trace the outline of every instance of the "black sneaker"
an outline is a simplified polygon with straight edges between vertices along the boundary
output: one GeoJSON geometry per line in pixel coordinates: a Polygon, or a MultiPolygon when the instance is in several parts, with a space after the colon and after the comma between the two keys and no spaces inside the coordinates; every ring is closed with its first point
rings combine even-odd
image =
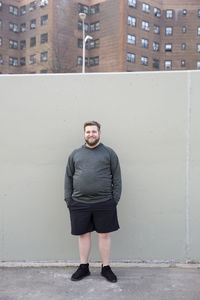
{"type": "Polygon", "coordinates": [[[88,262],[87,264],[80,264],[80,265],[76,271],[71,277],[71,280],[74,281],[78,281],[89,275],[90,275],[89,266],[88,262]]]}
{"type": "Polygon", "coordinates": [[[117,282],[117,278],[116,276],[112,271],[109,265],[108,266],[104,266],[104,268],[102,264],[101,275],[103,276],[109,281],[115,283],[113,282],[117,282]]]}

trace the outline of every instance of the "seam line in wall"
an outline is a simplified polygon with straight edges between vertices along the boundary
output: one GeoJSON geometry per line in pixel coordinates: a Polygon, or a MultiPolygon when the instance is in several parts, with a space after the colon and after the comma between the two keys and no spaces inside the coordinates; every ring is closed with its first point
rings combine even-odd
{"type": "Polygon", "coordinates": [[[185,210],[186,208],[185,214],[186,212],[185,219],[186,217],[185,224],[185,255],[187,262],[190,258],[190,168],[191,148],[191,139],[190,135],[191,129],[191,72],[187,71],[187,106],[186,131],[186,189],[185,210]]]}

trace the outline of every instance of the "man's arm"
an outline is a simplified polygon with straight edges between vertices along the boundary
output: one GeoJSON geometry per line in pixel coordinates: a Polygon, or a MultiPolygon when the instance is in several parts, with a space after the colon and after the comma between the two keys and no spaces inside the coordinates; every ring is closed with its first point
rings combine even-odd
{"type": "Polygon", "coordinates": [[[114,200],[118,203],[120,199],[122,186],[121,179],[121,171],[120,167],[119,160],[115,152],[112,149],[111,154],[111,170],[112,176],[113,190],[113,194],[114,200]]]}
{"type": "Polygon", "coordinates": [[[67,204],[68,204],[72,197],[73,189],[73,180],[74,170],[73,155],[71,154],[68,159],[68,163],[67,163],[65,176],[64,193],[64,199],[67,204]]]}

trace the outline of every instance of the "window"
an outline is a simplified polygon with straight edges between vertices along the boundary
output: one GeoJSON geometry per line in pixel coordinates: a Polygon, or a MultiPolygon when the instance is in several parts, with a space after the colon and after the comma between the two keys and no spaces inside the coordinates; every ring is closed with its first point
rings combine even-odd
{"type": "Polygon", "coordinates": [[[86,5],[80,4],[79,2],[78,7],[79,14],[81,12],[87,14],[88,16],[89,12],[89,7],[86,5]]]}
{"type": "Polygon", "coordinates": [[[186,16],[187,14],[187,10],[185,8],[183,11],[183,16],[186,16]]]}
{"type": "Polygon", "coordinates": [[[137,3],[137,0],[128,0],[128,5],[131,7],[136,7],[137,3]]]}
{"type": "Polygon", "coordinates": [[[185,67],[185,60],[181,60],[181,67],[185,67]]]}
{"type": "Polygon", "coordinates": [[[13,57],[9,57],[9,65],[12,66],[18,66],[18,58],[13,57]]]}
{"type": "Polygon", "coordinates": [[[99,12],[99,4],[97,4],[90,7],[90,13],[91,15],[95,14],[99,12]]]}
{"type": "Polygon", "coordinates": [[[197,47],[197,52],[200,53],[200,44],[198,42],[197,47]]]}
{"type": "Polygon", "coordinates": [[[165,44],[165,52],[172,52],[172,44],[165,44]]]}
{"type": "Polygon", "coordinates": [[[160,34],[160,26],[156,25],[154,25],[153,30],[154,33],[156,34],[160,34]]]}
{"type": "Polygon", "coordinates": [[[48,24],[48,15],[43,15],[45,16],[41,16],[41,25],[45,25],[48,24]]]}
{"type": "Polygon", "coordinates": [[[44,52],[42,52],[40,56],[40,60],[41,62],[45,62],[48,61],[48,52],[46,51],[44,52]]]}
{"type": "Polygon", "coordinates": [[[168,35],[168,36],[173,34],[173,29],[170,25],[170,27],[166,27],[165,30],[165,34],[168,35]]]}
{"type": "Polygon", "coordinates": [[[128,62],[135,63],[135,54],[131,53],[128,52],[127,55],[126,59],[127,61],[128,62]]]}
{"type": "Polygon", "coordinates": [[[171,69],[172,67],[172,62],[170,61],[165,61],[165,69],[171,69]]]}
{"type": "Polygon", "coordinates": [[[82,65],[82,57],[78,57],[77,60],[77,65],[82,65]]]}
{"type": "Polygon", "coordinates": [[[25,5],[21,7],[20,8],[20,15],[24,15],[26,12],[26,6],[25,5]]]}
{"type": "Polygon", "coordinates": [[[48,41],[48,33],[43,33],[45,34],[41,34],[40,38],[40,42],[41,44],[49,42],[48,41]]]}
{"type": "Polygon", "coordinates": [[[20,60],[20,65],[22,66],[26,65],[26,58],[25,57],[21,57],[20,60]]]}
{"type": "Polygon", "coordinates": [[[100,65],[99,64],[99,57],[91,57],[90,60],[90,66],[100,65]]]}
{"type": "Polygon", "coordinates": [[[186,33],[186,26],[183,26],[182,28],[182,32],[185,33],[186,33]]]}
{"type": "Polygon", "coordinates": [[[136,18],[134,17],[128,16],[128,25],[132,26],[133,27],[137,26],[136,25],[136,18]]]}
{"type": "Polygon", "coordinates": [[[146,39],[141,39],[141,44],[142,48],[148,48],[149,46],[149,41],[146,39]]]}
{"type": "Polygon", "coordinates": [[[9,30],[13,32],[18,32],[18,25],[13,23],[9,23],[9,30]]]}
{"type": "Polygon", "coordinates": [[[141,59],[141,64],[147,66],[148,64],[148,57],[146,57],[142,56],[141,59]]]}
{"type": "Polygon", "coordinates": [[[20,48],[21,50],[26,49],[26,40],[21,40],[20,43],[20,48]]]}
{"type": "Polygon", "coordinates": [[[9,5],[9,13],[14,15],[18,15],[18,8],[15,6],[9,5]]]}
{"type": "Polygon", "coordinates": [[[36,28],[36,19],[32,19],[30,22],[30,28],[31,30],[36,28]]]}
{"type": "Polygon", "coordinates": [[[36,46],[36,37],[32,37],[31,39],[30,37],[30,47],[32,47],[36,46]]]}
{"type": "MultiPolygon", "coordinates": [[[[82,30],[82,21],[78,21],[78,30],[82,30]]],[[[85,32],[88,32],[89,26],[87,23],[84,23],[85,32]]]]}
{"type": "Polygon", "coordinates": [[[78,48],[83,48],[83,39],[78,39],[78,48]]]}
{"type": "Polygon", "coordinates": [[[46,6],[47,4],[48,6],[48,0],[40,0],[39,3],[39,5],[41,8],[46,6]]]}
{"type": "Polygon", "coordinates": [[[200,27],[198,27],[197,32],[198,35],[200,35],[200,27]]]}
{"type": "Polygon", "coordinates": [[[89,26],[86,22],[84,25],[85,32],[88,32],[89,30],[89,26]]]}
{"type": "Polygon", "coordinates": [[[26,23],[22,23],[21,25],[20,23],[20,32],[25,32],[26,30],[26,23]]]}
{"type": "Polygon", "coordinates": [[[97,48],[99,48],[100,44],[100,40],[98,39],[94,40],[90,40],[90,49],[97,48]]]}
{"type": "Polygon", "coordinates": [[[154,8],[154,16],[159,17],[161,17],[161,10],[157,8],[154,8]]]}
{"type": "Polygon", "coordinates": [[[90,24],[90,32],[92,32],[100,30],[100,23],[99,22],[95,22],[95,23],[90,24]]]}
{"type": "Polygon", "coordinates": [[[150,12],[150,5],[145,3],[142,3],[142,11],[144,12],[148,12],[146,13],[150,12]]]}
{"type": "Polygon", "coordinates": [[[153,68],[159,69],[159,60],[157,59],[153,59],[153,63],[152,64],[153,68]]]}
{"type": "Polygon", "coordinates": [[[142,29],[146,31],[149,31],[150,30],[149,26],[149,22],[143,21],[142,22],[142,29]]]}
{"type": "Polygon", "coordinates": [[[186,50],[186,45],[187,44],[183,43],[181,45],[181,50],[186,50]]]}
{"type": "Polygon", "coordinates": [[[18,41],[14,40],[9,40],[9,48],[12,49],[18,49],[18,41]]]}
{"type": "MultiPolygon", "coordinates": [[[[78,39],[78,48],[83,48],[83,39],[78,39]]],[[[88,41],[86,41],[85,48],[88,49],[88,41]]]]}
{"type": "Polygon", "coordinates": [[[3,42],[2,37],[0,37],[0,48],[2,46],[3,42]]]}
{"type": "Polygon", "coordinates": [[[134,35],[132,35],[128,34],[127,38],[127,42],[130,44],[135,45],[136,41],[136,39],[134,35]]]}
{"type": "Polygon", "coordinates": [[[166,14],[165,14],[167,19],[169,19],[173,18],[173,11],[171,10],[166,10],[166,14]]]}
{"type": "Polygon", "coordinates": [[[36,62],[36,55],[34,54],[35,55],[30,55],[29,65],[30,64],[35,64],[36,62]]]}
{"type": "Polygon", "coordinates": [[[0,29],[2,29],[2,20],[0,20],[0,29]]]}
{"type": "Polygon", "coordinates": [[[198,17],[200,17],[200,9],[198,9],[198,17]]]}
{"type": "Polygon", "coordinates": [[[3,6],[2,1],[0,1],[0,11],[1,11],[3,6]]]}
{"type": "Polygon", "coordinates": [[[41,72],[39,73],[48,73],[48,69],[43,69],[39,71],[41,72]]]}
{"type": "Polygon", "coordinates": [[[200,61],[197,61],[197,69],[200,69],[200,61]]]}
{"type": "MultiPolygon", "coordinates": [[[[77,65],[82,65],[82,57],[80,56],[78,57],[77,58],[77,65]]],[[[86,56],[85,60],[85,64],[87,67],[88,63],[88,59],[86,56]]]]}
{"type": "Polygon", "coordinates": [[[3,58],[1,54],[0,57],[0,64],[3,64],[3,58]]]}
{"type": "Polygon", "coordinates": [[[153,42],[153,50],[157,52],[160,50],[160,46],[159,43],[155,42],[153,42]]]}
{"type": "Polygon", "coordinates": [[[82,30],[82,21],[78,21],[78,30],[82,30]]]}
{"type": "Polygon", "coordinates": [[[46,6],[47,4],[48,6],[48,0],[40,0],[38,5],[41,7],[41,8],[46,6]]]}
{"type": "Polygon", "coordinates": [[[38,2],[34,1],[30,3],[29,11],[32,11],[36,9],[37,3],[38,2]]]}

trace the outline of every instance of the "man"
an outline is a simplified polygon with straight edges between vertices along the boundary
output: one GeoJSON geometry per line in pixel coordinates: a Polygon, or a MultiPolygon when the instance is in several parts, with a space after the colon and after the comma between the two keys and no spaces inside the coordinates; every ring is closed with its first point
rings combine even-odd
{"type": "Polygon", "coordinates": [[[95,121],[91,121],[84,124],[84,133],[85,143],[81,148],[74,150],[68,159],[68,163],[66,168],[65,181],[65,200],[69,209],[71,224],[71,234],[79,236],[79,242],[80,264],[76,272],[72,275],[71,280],[75,281],[83,279],[86,276],[90,275],[88,259],[89,258],[91,243],[91,232],[95,230],[98,235],[98,241],[99,249],[102,261],[101,275],[111,282],[116,282],[117,278],[110,268],[109,263],[110,250],[111,242],[109,233],[119,229],[116,207],[121,195],[121,175],[119,161],[115,152],[110,148],[100,143],[100,138],[101,132],[99,123],[95,121]]]}

